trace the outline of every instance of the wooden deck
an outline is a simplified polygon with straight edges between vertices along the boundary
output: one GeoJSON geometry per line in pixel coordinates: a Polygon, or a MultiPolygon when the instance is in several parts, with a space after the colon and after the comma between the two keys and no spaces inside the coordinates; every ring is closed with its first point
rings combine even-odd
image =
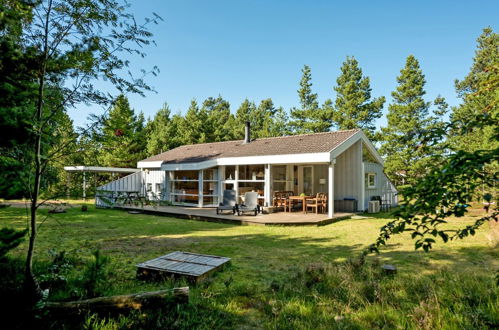
{"type": "Polygon", "coordinates": [[[287,226],[314,225],[323,225],[351,217],[354,213],[335,213],[333,218],[329,218],[327,214],[321,214],[297,212],[281,212],[266,214],[258,214],[257,216],[249,215],[243,215],[239,216],[228,213],[226,214],[217,215],[215,208],[202,208],[175,206],[144,206],[143,208],[139,206],[120,206],[119,208],[126,210],[130,210],[141,211],[142,213],[169,216],[188,219],[244,225],[280,225],[287,226]]]}

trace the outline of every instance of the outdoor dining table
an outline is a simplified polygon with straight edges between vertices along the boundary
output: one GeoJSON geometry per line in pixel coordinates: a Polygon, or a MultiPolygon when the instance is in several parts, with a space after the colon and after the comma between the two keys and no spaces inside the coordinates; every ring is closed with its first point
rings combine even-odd
{"type": "Polygon", "coordinates": [[[291,202],[289,206],[289,212],[291,212],[292,206],[292,204],[296,201],[302,201],[302,206],[303,210],[301,211],[305,212],[306,210],[306,200],[314,198],[316,196],[290,196],[288,197],[291,202]]]}
{"type": "Polygon", "coordinates": [[[140,199],[140,192],[138,191],[119,191],[118,194],[117,198],[119,198],[123,197],[124,199],[123,204],[132,204],[134,200],[135,201],[140,199]]]}

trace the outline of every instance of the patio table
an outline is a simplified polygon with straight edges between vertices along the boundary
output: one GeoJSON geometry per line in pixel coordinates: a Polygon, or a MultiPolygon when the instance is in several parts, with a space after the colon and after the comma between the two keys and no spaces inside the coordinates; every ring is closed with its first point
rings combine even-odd
{"type": "Polygon", "coordinates": [[[130,205],[136,200],[140,200],[140,192],[138,191],[118,191],[118,195],[116,199],[122,198],[124,199],[123,204],[130,204],[130,205]]]}
{"type": "Polygon", "coordinates": [[[291,213],[292,205],[294,202],[295,201],[302,201],[302,211],[305,212],[306,210],[306,200],[314,198],[316,196],[289,196],[289,200],[291,201],[289,208],[289,210],[291,213]]]}

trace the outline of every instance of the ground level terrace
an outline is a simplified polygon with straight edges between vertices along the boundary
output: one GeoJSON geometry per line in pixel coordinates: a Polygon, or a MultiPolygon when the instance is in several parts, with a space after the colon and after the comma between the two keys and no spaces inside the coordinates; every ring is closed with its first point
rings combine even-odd
{"type": "Polygon", "coordinates": [[[289,226],[324,225],[349,218],[355,214],[343,212],[335,212],[333,217],[329,218],[328,214],[318,214],[312,213],[304,214],[300,212],[282,213],[283,212],[266,214],[261,213],[256,216],[252,215],[245,215],[237,216],[230,213],[216,214],[213,208],[197,208],[181,206],[145,206],[123,205],[116,208],[133,212],[156,215],[169,216],[185,219],[243,225],[270,225],[289,226]]]}
{"type": "MultiPolygon", "coordinates": [[[[276,192],[288,191],[295,195],[314,196],[318,193],[325,193],[327,197],[327,206],[324,212],[329,220],[335,213],[365,211],[372,196],[379,196],[391,205],[396,205],[396,190],[384,174],[382,165],[364,151],[362,141],[358,141],[333,158],[322,158],[309,154],[304,154],[297,157],[281,157],[280,159],[287,162],[279,163],[275,156],[272,163],[266,161],[265,157],[253,157],[245,159],[230,159],[223,164],[216,166],[199,166],[199,163],[165,164],[155,168],[142,167],[141,171],[97,188],[101,191],[110,191],[135,192],[144,196],[148,199],[166,201],[176,206],[205,208],[215,207],[222,201],[223,191],[227,189],[235,190],[237,202],[242,202],[245,193],[251,191],[258,192],[260,205],[267,210],[274,211],[276,192]]],[[[302,210],[298,204],[295,210],[302,210]]],[[[97,198],[97,206],[101,202],[97,198]]]]}

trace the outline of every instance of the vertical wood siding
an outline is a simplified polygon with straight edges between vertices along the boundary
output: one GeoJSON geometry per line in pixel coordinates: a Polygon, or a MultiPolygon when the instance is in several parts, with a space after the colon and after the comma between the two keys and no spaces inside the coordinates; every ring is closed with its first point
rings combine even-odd
{"type": "MultiPolygon", "coordinates": [[[[110,192],[131,191],[136,191],[150,199],[157,199],[155,198],[167,199],[168,182],[166,179],[165,171],[157,170],[151,170],[147,171],[142,171],[134,173],[101,186],[97,187],[98,195],[105,195],[106,199],[113,194],[110,192]],[[152,191],[147,191],[148,184],[151,184],[152,191]],[[161,184],[161,188],[159,192],[157,189],[157,184],[161,184]],[[106,196],[105,192],[109,192],[106,196]]],[[[101,207],[105,207],[110,206],[102,198],[96,197],[96,206],[101,207]]]]}
{"type": "Polygon", "coordinates": [[[361,201],[362,197],[362,179],[363,181],[362,172],[362,142],[358,141],[337,157],[334,171],[334,200],[342,200],[345,198],[353,198],[359,201],[358,206],[359,210],[363,210],[361,201]]]}
{"type": "Polygon", "coordinates": [[[366,184],[365,189],[364,208],[367,209],[368,203],[371,199],[372,196],[381,196],[382,200],[388,200],[392,206],[396,206],[398,204],[397,191],[395,187],[387,177],[383,171],[383,166],[377,163],[369,162],[364,162],[364,169],[365,173],[372,173],[376,174],[375,187],[370,189],[366,184]]]}

